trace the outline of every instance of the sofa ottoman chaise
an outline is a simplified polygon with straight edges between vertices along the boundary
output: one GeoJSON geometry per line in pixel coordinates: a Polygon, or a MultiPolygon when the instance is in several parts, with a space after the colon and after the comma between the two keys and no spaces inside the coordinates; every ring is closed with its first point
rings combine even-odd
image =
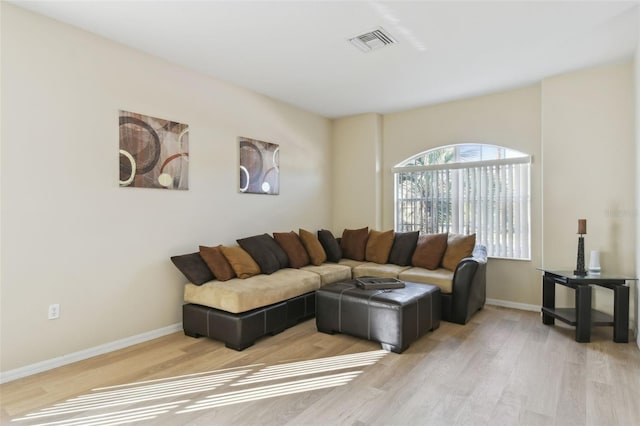
{"type": "MultiPolygon", "coordinates": [[[[299,235],[293,232],[258,235],[237,240],[238,246],[200,246],[200,251],[171,257],[172,261],[188,280],[184,287],[183,326],[186,335],[194,337],[204,336],[222,341],[230,348],[241,350],[251,345],[262,336],[275,334],[315,315],[317,310],[315,292],[333,284],[364,276],[391,277],[429,289],[439,287],[438,296],[431,296],[431,324],[421,325],[417,334],[422,333],[424,327],[436,328],[441,320],[464,324],[484,305],[486,296],[486,248],[475,244],[475,235],[459,237],[454,234],[419,235],[417,231],[408,232],[380,231],[364,229],[346,230],[338,240],[327,230],[319,230],[316,234],[300,229],[299,235]],[[434,240],[441,244],[439,250],[433,249],[434,240]],[[428,259],[421,259],[426,252],[428,259]]],[[[398,324],[392,331],[399,335],[392,338],[344,328],[346,332],[378,340],[397,352],[403,350],[412,340],[398,330],[408,331],[398,324]]],[[[411,312],[409,305],[396,308],[393,301],[382,303],[389,309],[381,309],[383,318],[395,309],[401,312],[411,312]]],[[[353,306],[358,309],[359,304],[354,302],[353,306]]],[[[393,320],[400,324],[400,317],[393,320]]],[[[427,311],[421,310],[420,317],[427,311]]]]}
{"type": "Polygon", "coordinates": [[[331,334],[338,332],[347,334],[381,343],[383,349],[397,353],[401,353],[413,342],[428,332],[438,328],[440,324],[440,290],[437,286],[407,282],[403,288],[384,290],[367,290],[357,287],[355,279],[325,286],[316,291],[316,323],[318,331],[331,334]]]}
{"type": "Polygon", "coordinates": [[[315,313],[315,291],[325,283],[343,280],[351,277],[351,270],[346,266],[334,264],[328,264],[317,266],[309,265],[300,269],[284,268],[269,275],[259,274],[247,279],[236,278],[225,281],[212,280],[201,285],[185,284],[183,312],[183,328],[186,335],[193,337],[203,336],[222,341],[227,347],[238,350],[242,350],[254,344],[257,339],[263,336],[276,334],[306,319],[312,318],[315,313]]]}

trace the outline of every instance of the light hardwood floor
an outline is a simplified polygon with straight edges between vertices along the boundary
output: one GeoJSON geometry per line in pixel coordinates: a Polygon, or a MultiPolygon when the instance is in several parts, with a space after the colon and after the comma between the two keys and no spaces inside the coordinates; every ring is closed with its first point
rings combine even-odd
{"type": "Polygon", "coordinates": [[[487,306],[465,326],[443,322],[440,328],[420,339],[401,355],[381,352],[379,345],[344,335],[319,334],[312,319],[275,336],[266,338],[242,352],[233,351],[212,340],[188,338],[179,333],[9,383],[1,385],[1,423],[17,425],[51,424],[64,425],[132,424],[136,418],[144,425],[338,424],[361,425],[521,425],[640,425],[640,351],[635,343],[613,344],[611,328],[594,328],[591,343],[581,344],[573,341],[573,329],[561,324],[551,327],[543,325],[537,313],[487,306]]]}

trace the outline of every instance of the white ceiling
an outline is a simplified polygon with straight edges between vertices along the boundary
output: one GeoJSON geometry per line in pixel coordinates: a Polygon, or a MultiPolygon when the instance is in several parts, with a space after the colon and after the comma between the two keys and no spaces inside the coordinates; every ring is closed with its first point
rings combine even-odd
{"type": "Polygon", "coordinates": [[[638,31],[638,1],[501,2],[475,1],[318,1],[86,1],[18,1],[13,3],[200,72],[231,82],[330,118],[366,112],[385,113],[517,87],[539,81],[544,77],[588,66],[631,58],[635,48],[638,31]],[[365,54],[349,43],[346,39],[379,26],[384,28],[400,42],[365,54]]]}

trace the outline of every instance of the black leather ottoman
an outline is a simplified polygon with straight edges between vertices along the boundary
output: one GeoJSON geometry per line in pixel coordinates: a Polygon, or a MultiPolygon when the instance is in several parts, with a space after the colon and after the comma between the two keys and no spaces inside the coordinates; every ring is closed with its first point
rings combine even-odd
{"type": "Polygon", "coordinates": [[[426,333],[439,327],[441,316],[440,290],[437,286],[405,282],[405,288],[389,290],[365,290],[356,286],[355,281],[347,281],[327,285],[316,291],[316,323],[318,331],[331,334],[338,332],[380,342],[383,349],[398,353],[402,352],[414,341],[426,333]]]}

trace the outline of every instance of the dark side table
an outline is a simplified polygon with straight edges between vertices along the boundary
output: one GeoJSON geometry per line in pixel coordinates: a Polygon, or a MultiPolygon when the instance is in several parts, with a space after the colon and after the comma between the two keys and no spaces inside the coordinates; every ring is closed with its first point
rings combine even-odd
{"type": "Polygon", "coordinates": [[[629,287],[626,282],[637,280],[623,275],[607,274],[608,273],[579,276],[570,271],[559,271],[537,268],[544,272],[543,281],[542,320],[544,324],[553,325],[556,318],[576,328],[575,341],[580,342],[590,342],[591,332],[591,326],[613,326],[613,342],[627,343],[629,339],[629,287]],[[613,289],[614,303],[614,316],[592,309],[592,285],[613,289]],[[560,285],[571,288],[575,291],[575,308],[555,308],[555,285],[560,285]]]}

